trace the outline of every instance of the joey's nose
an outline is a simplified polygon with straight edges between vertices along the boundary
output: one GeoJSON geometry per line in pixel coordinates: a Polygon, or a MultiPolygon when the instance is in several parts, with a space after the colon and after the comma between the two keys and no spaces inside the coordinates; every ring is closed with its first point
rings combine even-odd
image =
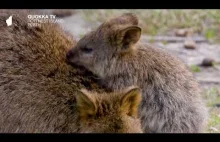
{"type": "Polygon", "coordinates": [[[73,57],[73,53],[72,50],[69,50],[66,55],[66,58],[68,62],[71,62],[71,58],[73,57]]]}

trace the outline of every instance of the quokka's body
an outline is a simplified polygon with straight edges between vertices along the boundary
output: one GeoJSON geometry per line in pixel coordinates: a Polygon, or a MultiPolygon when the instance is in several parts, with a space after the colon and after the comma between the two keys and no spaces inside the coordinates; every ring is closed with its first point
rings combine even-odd
{"type": "Polygon", "coordinates": [[[131,85],[135,85],[141,88],[142,90],[143,97],[140,109],[140,115],[142,122],[142,126],[145,132],[168,133],[194,133],[203,132],[207,121],[207,109],[202,99],[198,85],[198,84],[191,73],[181,61],[163,49],[142,44],[138,42],[141,35],[141,29],[138,25],[138,20],[136,16],[132,14],[126,14],[106,21],[95,30],[87,34],[81,39],[79,41],[75,47],[68,52],[67,57],[70,63],[83,66],[95,74],[101,79],[99,84],[111,90],[116,90],[124,88],[131,85]]]}
{"type": "MultiPolygon", "coordinates": [[[[107,102],[105,95],[101,97],[104,93],[99,94],[100,97],[94,97],[97,95],[90,95],[91,92],[82,93],[79,89],[83,88],[95,91],[96,90],[102,92],[98,86],[92,74],[86,71],[82,68],[72,67],[66,64],[66,53],[68,49],[76,44],[72,37],[66,33],[56,24],[47,23],[40,26],[42,27],[31,27],[28,24],[28,15],[33,13],[21,10],[16,11],[14,10],[9,11],[5,10],[0,12],[0,133],[64,133],[87,132],[141,132],[138,119],[132,118],[127,114],[129,106],[122,107],[124,103],[120,101],[125,99],[116,95],[111,95],[113,99],[117,97],[117,101],[108,102],[109,106],[113,105],[118,106],[114,111],[110,108],[104,108],[98,105],[107,102]],[[13,22],[11,26],[7,26],[5,20],[11,15],[13,15],[12,20],[13,22]],[[103,113],[96,117],[99,109],[105,110],[110,113],[103,113]],[[112,116],[117,116],[117,122],[112,116]],[[95,107],[93,109],[89,107],[91,105],[95,107]],[[91,121],[94,125],[90,125],[91,121]]],[[[130,104],[138,103],[138,93],[134,90],[137,101],[124,101],[130,104]]],[[[134,105],[133,109],[138,106],[134,105]]],[[[128,93],[128,98],[130,98],[128,93]]]]}

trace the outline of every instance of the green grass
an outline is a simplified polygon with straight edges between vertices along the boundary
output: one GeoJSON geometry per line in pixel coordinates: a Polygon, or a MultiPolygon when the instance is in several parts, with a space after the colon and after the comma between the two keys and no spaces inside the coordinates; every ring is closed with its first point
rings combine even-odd
{"type": "Polygon", "coordinates": [[[210,40],[216,37],[216,33],[217,34],[215,29],[208,29],[205,34],[206,38],[210,40]]]}
{"type": "Polygon", "coordinates": [[[220,104],[220,88],[213,87],[209,89],[208,89],[203,92],[204,98],[206,100],[207,106],[208,107],[210,108],[209,114],[208,125],[206,131],[208,133],[220,133],[220,108],[218,108],[217,109],[216,104],[220,104]]]}
{"type": "Polygon", "coordinates": [[[162,41],[163,44],[166,45],[168,44],[168,41],[162,41]]]}
{"type": "Polygon", "coordinates": [[[80,34],[79,37],[81,38],[85,36],[85,34],[80,34]]]}
{"type": "Polygon", "coordinates": [[[201,34],[208,38],[209,39],[213,39],[211,40],[216,41],[220,40],[220,10],[189,10],[191,9],[185,10],[173,10],[161,9],[157,10],[157,9],[154,10],[128,9],[117,10],[113,9],[111,10],[81,10],[82,14],[83,17],[89,22],[98,22],[100,23],[114,16],[119,15],[123,13],[130,12],[134,13],[138,16],[140,25],[142,28],[143,33],[150,34],[148,35],[166,34],[168,31],[173,30],[179,28],[190,28],[197,33],[201,34]]]}
{"type": "Polygon", "coordinates": [[[215,114],[211,114],[211,116],[209,122],[209,127],[213,127],[217,125],[220,125],[220,117],[219,116],[215,114]]]}
{"type": "Polygon", "coordinates": [[[214,110],[212,110],[211,114],[210,112],[210,117],[209,118],[207,132],[212,133],[220,133],[220,113],[217,112],[215,108],[214,110]]]}
{"type": "Polygon", "coordinates": [[[199,66],[195,65],[191,65],[191,67],[190,67],[193,72],[201,72],[201,68],[199,66]]]}
{"type": "Polygon", "coordinates": [[[215,106],[215,104],[220,104],[220,93],[218,89],[219,88],[213,87],[205,91],[204,92],[204,98],[206,99],[207,103],[208,106],[211,107],[215,106]]]}

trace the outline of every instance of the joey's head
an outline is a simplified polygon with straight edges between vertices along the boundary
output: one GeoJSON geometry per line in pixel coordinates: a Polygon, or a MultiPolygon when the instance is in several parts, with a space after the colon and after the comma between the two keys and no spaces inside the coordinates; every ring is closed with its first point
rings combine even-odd
{"type": "Polygon", "coordinates": [[[130,13],[127,13],[115,18],[109,20],[105,22],[101,25],[95,30],[87,34],[81,39],[78,41],[77,45],[70,50],[67,54],[67,59],[71,64],[75,64],[83,66],[94,73],[100,77],[104,77],[108,75],[110,70],[114,67],[118,60],[122,60],[122,58],[135,52],[135,45],[140,38],[141,34],[141,29],[138,25],[138,20],[136,16],[130,13]]]}
{"type": "Polygon", "coordinates": [[[137,88],[132,87],[120,92],[116,92],[105,94],[98,94],[94,92],[89,92],[86,90],[82,90],[76,95],[77,101],[77,105],[79,116],[79,132],[82,133],[142,133],[141,125],[140,120],[138,116],[138,110],[141,99],[141,91],[137,88]]]}

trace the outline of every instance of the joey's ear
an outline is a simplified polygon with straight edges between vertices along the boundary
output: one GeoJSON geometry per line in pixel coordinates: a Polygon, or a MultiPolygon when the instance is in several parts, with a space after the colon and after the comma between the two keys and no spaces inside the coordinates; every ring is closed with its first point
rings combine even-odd
{"type": "Polygon", "coordinates": [[[121,25],[138,25],[138,19],[136,15],[132,13],[126,13],[122,14],[122,15],[108,20],[107,23],[110,25],[116,25],[114,24],[121,25]]]}
{"type": "Polygon", "coordinates": [[[122,111],[127,113],[130,117],[131,116],[137,117],[138,115],[138,109],[141,102],[141,98],[142,98],[141,94],[141,90],[138,88],[133,88],[127,91],[127,92],[123,94],[121,101],[121,107],[122,111]]]}
{"type": "Polygon", "coordinates": [[[141,34],[141,28],[137,26],[130,26],[125,28],[124,28],[118,31],[117,36],[118,37],[117,40],[118,40],[117,43],[120,43],[121,47],[125,49],[126,49],[137,43],[139,41],[141,34]]]}
{"type": "Polygon", "coordinates": [[[138,25],[138,19],[136,15],[132,13],[124,13],[121,17],[128,20],[128,22],[129,20],[131,24],[134,25],[138,25]]]}
{"type": "Polygon", "coordinates": [[[95,115],[96,111],[96,106],[94,100],[91,99],[89,94],[90,94],[87,90],[83,89],[79,91],[78,92],[76,96],[77,103],[77,107],[79,111],[81,119],[85,119],[84,120],[95,115]]]}

